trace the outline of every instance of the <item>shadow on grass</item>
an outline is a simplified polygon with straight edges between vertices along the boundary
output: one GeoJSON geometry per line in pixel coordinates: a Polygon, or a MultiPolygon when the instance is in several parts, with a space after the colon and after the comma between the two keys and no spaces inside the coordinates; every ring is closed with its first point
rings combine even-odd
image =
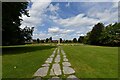
{"type": "Polygon", "coordinates": [[[24,53],[31,52],[39,50],[42,50],[54,48],[57,46],[14,46],[16,47],[12,46],[14,47],[3,47],[2,50],[2,55],[6,55],[7,54],[8,55],[13,54],[17,54],[24,53]]]}

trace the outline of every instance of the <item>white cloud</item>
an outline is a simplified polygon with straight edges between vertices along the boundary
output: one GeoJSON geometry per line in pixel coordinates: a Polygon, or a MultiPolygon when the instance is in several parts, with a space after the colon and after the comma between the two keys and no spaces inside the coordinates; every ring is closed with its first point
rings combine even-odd
{"type": "Polygon", "coordinates": [[[69,7],[70,5],[70,3],[69,2],[64,6],[69,7]]]}
{"type": "Polygon", "coordinates": [[[33,33],[33,39],[37,39],[37,38],[41,39],[45,39],[50,37],[54,35],[50,33],[46,33],[46,31],[39,31],[36,29],[35,28],[35,33],[33,33]]]}
{"type": "Polygon", "coordinates": [[[48,32],[50,33],[54,33],[63,34],[67,34],[73,32],[74,32],[74,30],[66,29],[61,29],[58,27],[51,27],[53,28],[48,28],[48,32]]]}
{"type": "Polygon", "coordinates": [[[48,37],[48,34],[42,33],[37,33],[32,35],[35,36],[32,38],[36,39],[38,38],[41,39],[47,39],[44,37],[48,37]]]}
{"type": "Polygon", "coordinates": [[[48,10],[52,12],[55,11],[59,10],[59,3],[55,4],[57,5],[50,4],[48,10]]]}
{"type": "MultiPolygon", "coordinates": [[[[102,9],[102,11],[94,7],[90,8],[88,12],[87,16],[91,17],[95,18],[94,17],[99,19],[100,22],[107,24],[113,23],[118,21],[118,13],[117,9],[118,9],[117,3],[114,2],[112,6],[111,5],[109,9],[102,9]]],[[[100,5],[99,7],[101,7],[100,5]]]]}
{"type": "Polygon", "coordinates": [[[29,7],[29,13],[30,17],[27,17],[23,15],[23,17],[22,15],[23,19],[22,23],[21,28],[24,28],[26,26],[32,27],[36,27],[40,24],[42,23],[42,17],[46,16],[43,14],[45,11],[45,10],[49,4],[50,4],[51,0],[47,0],[47,2],[39,2],[40,1],[42,0],[38,0],[38,2],[36,0],[32,0],[33,4],[32,5],[30,9],[29,7]]]}
{"type": "Polygon", "coordinates": [[[53,20],[59,19],[58,18],[58,17],[51,15],[48,17],[53,20]]]}
{"type": "MultiPolygon", "coordinates": [[[[74,36],[77,37],[82,36],[84,35],[92,29],[92,27],[99,22],[101,22],[105,23],[105,25],[118,21],[117,18],[118,18],[118,14],[117,10],[114,11],[115,8],[117,8],[116,2],[115,4],[114,2],[112,7],[111,5],[109,9],[105,8],[107,9],[102,9],[100,10],[98,9],[99,7],[100,6],[96,5],[98,7],[92,6],[90,7],[88,11],[88,14],[87,15],[83,14],[81,14],[81,13],[73,17],[67,18],[66,19],[58,18],[54,16],[53,15],[51,19],[55,22],[59,24],[65,28],[65,30],[62,30],[61,34],[62,33],[64,34],[65,32],[66,38],[67,38],[71,39],[70,38],[69,36],[71,36],[71,38],[74,37],[74,36]],[[69,35],[69,31],[70,30],[72,29],[73,31],[72,30],[73,34],[72,35],[69,35]],[[76,32],[76,33],[74,32],[75,30],[76,32]]],[[[64,35],[63,37],[65,37],[64,35]]]]}
{"type": "Polygon", "coordinates": [[[61,29],[60,33],[63,34],[67,34],[75,31],[73,30],[71,30],[61,29]]]}
{"type": "Polygon", "coordinates": [[[64,25],[62,26],[73,27],[77,27],[86,26],[90,26],[97,23],[99,21],[96,19],[87,17],[83,17],[86,15],[84,14],[79,14],[76,16],[65,19],[62,19],[62,18],[54,20],[56,22],[59,24],[64,25]]]}
{"type": "Polygon", "coordinates": [[[56,5],[50,4],[49,7],[47,9],[48,12],[49,10],[51,14],[55,16],[56,16],[60,15],[56,12],[59,10],[60,10],[59,5],[59,3],[54,4],[56,5]]]}
{"type": "Polygon", "coordinates": [[[48,32],[51,33],[57,33],[61,30],[57,27],[52,27],[54,28],[48,28],[48,32]]]}
{"type": "MultiPolygon", "coordinates": [[[[96,7],[98,5],[90,7],[88,11],[87,10],[87,15],[84,14],[86,13],[81,14],[81,13],[75,16],[64,19],[63,18],[59,18],[59,16],[56,16],[60,14],[56,11],[60,10],[59,5],[59,3],[54,5],[52,4],[49,3],[51,2],[45,3],[47,2],[43,3],[39,3],[33,2],[33,4],[31,8],[30,9],[30,16],[32,16],[28,18],[24,16],[23,17],[24,21],[22,23],[23,28],[25,25],[35,27],[33,38],[37,38],[44,39],[48,38],[52,36],[55,39],[57,39],[61,37],[64,39],[73,39],[74,37],[79,38],[77,37],[85,35],[88,31],[90,31],[95,24],[99,22],[107,23],[111,23],[117,21],[118,15],[117,17],[118,12],[117,11],[113,11],[112,12],[113,8],[117,8],[117,4],[115,2],[109,9],[105,9],[101,11],[96,7]],[[42,22],[44,18],[48,19],[49,18],[52,23],[51,19],[52,20],[55,22],[53,26],[53,27],[50,28],[49,27],[47,32],[40,32],[36,26],[42,25],[40,26],[44,26],[46,25],[42,22]],[[49,16],[47,15],[48,18],[46,18],[46,14],[43,13],[46,11],[46,10],[51,12],[53,14],[49,16]],[[45,8],[49,7],[48,8],[48,9],[45,8]],[[55,27],[56,26],[58,27],[55,27]]],[[[70,3],[66,4],[66,7],[69,7],[70,5],[70,3]]]]}
{"type": "Polygon", "coordinates": [[[112,7],[114,8],[118,7],[118,2],[114,2],[112,7]]]}
{"type": "Polygon", "coordinates": [[[76,34],[78,37],[80,36],[84,36],[86,35],[80,32],[76,32],[76,34]]]}
{"type": "Polygon", "coordinates": [[[84,36],[86,34],[80,34],[80,36],[84,36]]]}

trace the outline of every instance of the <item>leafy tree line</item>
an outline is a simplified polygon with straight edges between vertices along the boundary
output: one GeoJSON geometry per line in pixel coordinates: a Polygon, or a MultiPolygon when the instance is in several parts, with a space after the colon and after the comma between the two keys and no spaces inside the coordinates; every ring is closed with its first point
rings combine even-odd
{"type": "MultiPolygon", "coordinates": [[[[73,40],[63,40],[61,37],[60,39],[60,43],[81,43],[93,45],[108,46],[120,46],[120,23],[108,24],[110,25],[106,26],[102,23],[96,23],[98,24],[94,25],[93,29],[91,31],[86,34],[86,36],[81,36],[77,39],[78,38],[73,38],[73,40]]],[[[57,40],[52,40],[52,37],[48,38],[47,38],[43,40],[39,40],[39,37],[36,42],[41,43],[46,43],[51,42],[56,43],[59,41],[57,40]]]]}
{"type": "Polygon", "coordinates": [[[98,23],[94,25],[93,29],[89,32],[88,32],[86,36],[80,36],[77,41],[77,38],[73,38],[73,40],[62,40],[62,38],[60,42],[63,43],[81,43],[93,45],[108,46],[120,46],[120,23],[108,24],[110,25],[106,26],[102,23],[98,23]]]}
{"type": "MultiPolygon", "coordinates": [[[[58,43],[58,39],[56,40],[52,40],[52,37],[44,39],[42,39],[36,38],[38,39],[33,39],[33,43],[58,43]]],[[[62,43],[77,43],[77,39],[75,38],[72,40],[64,40],[61,38],[59,38],[61,44],[62,43]]]]}
{"type": "Polygon", "coordinates": [[[22,17],[21,19],[22,15],[26,15],[26,16],[30,17],[28,13],[27,7],[28,3],[29,2],[3,2],[2,5],[2,45],[11,45],[24,44],[26,40],[27,41],[30,41],[32,39],[31,35],[32,37],[33,28],[34,30],[33,26],[32,28],[27,27],[27,26],[23,29],[20,28],[21,23],[22,19],[22,17]]]}
{"type": "Polygon", "coordinates": [[[82,41],[83,43],[88,44],[95,45],[110,46],[120,46],[120,23],[114,23],[113,25],[111,24],[107,25],[109,26],[104,26],[104,24],[103,23],[100,23],[96,24],[90,32],[89,31],[85,37],[84,35],[84,39],[82,41]]]}
{"type": "Polygon", "coordinates": [[[38,43],[48,43],[52,42],[52,37],[51,37],[49,38],[48,38],[41,40],[38,38],[35,40],[34,38],[33,42],[38,43]]]}

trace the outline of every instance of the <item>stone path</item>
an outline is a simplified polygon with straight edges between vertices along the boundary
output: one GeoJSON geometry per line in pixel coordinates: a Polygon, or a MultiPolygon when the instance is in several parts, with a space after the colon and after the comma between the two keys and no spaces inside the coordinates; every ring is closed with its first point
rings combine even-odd
{"type": "Polygon", "coordinates": [[[61,49],[59,48],[61,47],[59,47],[55,49],[50,57],[48,58],[47,59],[43,65],[35,72],[33,76],[36,77],[35,80],[38,80],[39,77],[41,80],[43,80],[41,79],[47,76],[51,77],[51,78],[47,80],[62,80],[62,76],[65,76],[66,78],[66,80],[79,80],[75,75],[75,70],[73,69],[71,64],[67,58],[66,53],[61,49]]]}

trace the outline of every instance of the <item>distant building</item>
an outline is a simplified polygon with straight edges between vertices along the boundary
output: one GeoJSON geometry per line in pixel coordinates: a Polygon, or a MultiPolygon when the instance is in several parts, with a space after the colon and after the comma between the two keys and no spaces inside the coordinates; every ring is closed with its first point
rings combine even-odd
{"type": "Polygon", "coordinates": [[[58,43],[58,40],[52,40],[53,43],[58,43]]]}

